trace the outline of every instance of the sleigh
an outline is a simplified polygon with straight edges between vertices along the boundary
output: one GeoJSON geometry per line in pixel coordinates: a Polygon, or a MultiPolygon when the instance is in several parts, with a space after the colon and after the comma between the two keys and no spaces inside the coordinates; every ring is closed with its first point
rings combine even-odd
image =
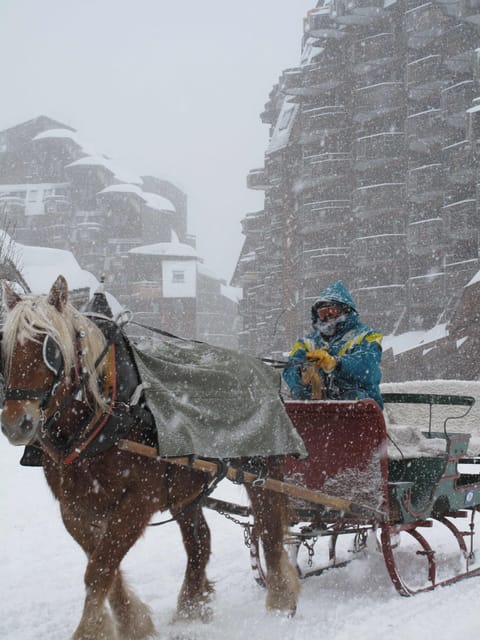
{"type": "MultiPolygon", "coordinates": [[[[302,578],[343,566],[371,552],[382,554],[388,574],[398,592],[405,597],[480,574],[480,566],[475,563],[475,516],[480,506],[480,458],[468,456],[469,434],[447,430],[455,418],[446,418],[443,431],[433,431],[430,423],[419,433],[426,443],[422,456],[391,454],[392,447],[383,413],[373,400],[340,402],[286,402],[287,412],[309,451],[305,460],[287,456],[285,463],[285,481],[291,488],[292,515],[286,544],[302,578]],[[294,488],[307,490],[300,498],[294,488]],[[427,454],[430,443],[433,454],[427,454]]],[[[471,408],[475,398],[467,396],[393,393],[383,395],[386,405],[396,403],[444,407],[457,411],[471,408]]],[[[247,538],[257,581],[263,585],[265,578],[260,545],[254,529],[247,538]]],[[[248,509],[208,497],[206,506],[234,517],[248,516],[248,509]]]]}

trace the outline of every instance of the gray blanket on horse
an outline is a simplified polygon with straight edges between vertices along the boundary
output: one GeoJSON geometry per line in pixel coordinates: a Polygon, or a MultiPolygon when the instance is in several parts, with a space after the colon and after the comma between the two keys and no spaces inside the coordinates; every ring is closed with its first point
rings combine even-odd
{"type": "Polygon", "coordinates": [[[161,339],[149,341],[140,347],[132,345],[136,362],[145,390],[147,402],[155,418],[158,432],[159,451],[161,456],[183,456],[193,454],[205,457],[224,458],[283,455],[288,454],[304,457],[306,452],[303,442],[288,418],[279,395],[280,377],[278,372],[254,357],[206,344],[161,339]]]}

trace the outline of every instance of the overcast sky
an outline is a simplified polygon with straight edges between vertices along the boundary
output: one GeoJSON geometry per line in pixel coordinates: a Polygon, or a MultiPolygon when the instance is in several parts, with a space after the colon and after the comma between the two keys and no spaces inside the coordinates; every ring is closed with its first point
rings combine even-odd
{"type": "Polygon", "coordinates": [[[263,207],[263,193],[246,189],[246,175],[251,168],[262,166],[268,138],[268,125],[262,124],[259,117],[271,89],[283,69],[299,64],[303,17],[315,4],[315,0],[133,0],[0,0],[0,130],[43,114],[70,125],[100,153],[107,154],[132,171],[169,178],[187,192],[189,200],[189,232],[196,235],[199,253],[219,276],[230,279],[243,242],[240,223],[245,214],[263,207]]]}

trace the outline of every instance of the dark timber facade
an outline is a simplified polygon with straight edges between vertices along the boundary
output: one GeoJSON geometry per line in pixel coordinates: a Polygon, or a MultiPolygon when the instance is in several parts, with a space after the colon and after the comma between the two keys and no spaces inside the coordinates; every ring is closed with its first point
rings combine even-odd
{"type": "Polygon", "coordinates": [[[264,209],[248,214],[243,221],[245,241],[233,281],[245,287],[241,309],[244,325],[241,337],[242,348],[253,353],[280,356],[308,324],[310,305],[325,285],[341,277],[348,284],[362,312],[362,318],[386,334],[428,329],[452,318],[464,286],[479,269],[480,153],[480,0],[454,0],[429,2],[374,0],[322,0],[306,15],[300,65],[283,72],[260,117],[270,126],[270,140],[263,167],[249,171],[247,186],[265,191],[264,209]]]}

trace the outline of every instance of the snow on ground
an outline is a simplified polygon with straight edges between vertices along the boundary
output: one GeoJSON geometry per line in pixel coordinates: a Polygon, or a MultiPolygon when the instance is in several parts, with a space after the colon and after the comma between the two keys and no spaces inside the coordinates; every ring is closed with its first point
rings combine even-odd
{"type": "MultiPolygon", "coordinates": [[[[216,513],[206,512],[213,534],[213,552],[208,574],[216,582],[215,615],[211,624],[171,624],[182,578],[185,558],[178,529],[175,523],[149,529],[126,558],[123,565],[131,584],[152,609],[159,638],[170,640],[315,640],[385,640],[427,640],[476,639],[480,631],[480,619],[476,609],[480,596],[480,578],[474,578],[436,591],[407,598],[399,596],[387,576],[382,555],[377,551],[373,534],[370,538],[368,553],[346,567],[304,580],[296,617],[290,620],[265,612],[264,592],[254,581],[240,527],[216,513]]],[[[41,469],[19,467],[18,461],[22,450],[10,446],[3,437],[0,441],[0,568],[0,638],[7,640],[64,640],[70,637],[80,617],[83,603],[83,572],[85,565],[83,554],[63,528],[57,506],[46,485],[41,469]]],[[[236,502],[244,502],[244,489],[225,481],[219,489],[220,496],[236,502]]],[[[398,550],[413,569],[412,580],[416,577],[415,563],[424,561],[402,543],[398,550]]],[[[442,554],[456,550],[453,540],[435,532],[442,554]]],[[[454,553],[448,562],[453,568],[459,560],[454,553]]],[[[159,515],[156,520],[165,518],[168,514],[159,515]]]]}

